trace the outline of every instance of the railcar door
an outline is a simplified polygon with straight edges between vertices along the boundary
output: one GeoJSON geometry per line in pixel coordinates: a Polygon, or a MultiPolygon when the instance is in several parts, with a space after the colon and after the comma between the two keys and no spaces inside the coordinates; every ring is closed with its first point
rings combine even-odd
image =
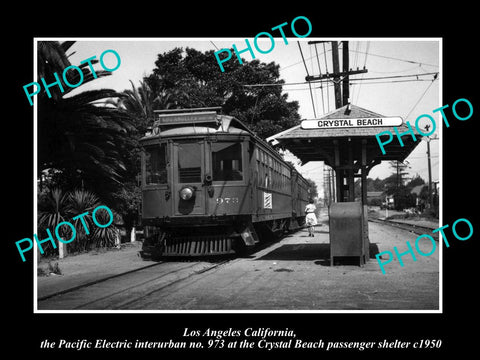
{"type": "Polygon", "coordinates": [[[184,140],[173,143],[174,181],[172,196],[174,209],[174,214],[178,216],[185,215],[204,215],[206,206],[205,188],[203,184],[205,164],[205,145],[203,140],[193,141],[184,140]]]}

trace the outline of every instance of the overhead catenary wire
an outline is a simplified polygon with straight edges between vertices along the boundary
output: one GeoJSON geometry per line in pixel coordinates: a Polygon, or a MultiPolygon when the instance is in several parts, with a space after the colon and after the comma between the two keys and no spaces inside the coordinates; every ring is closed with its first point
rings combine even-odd
{"type": "MultiPolygon", "coordinates": [[[[303,53],[301,47],[300,42],[297,42],[298,47],[304,64],[307,75],[308,77],[309,75],[308,69],[303,55],[303,53]]],[[[315,108],[313,95],[310,82],[308,82],[310,91],[310,95],[312,103],[313,111],[315,119],[316,117],[316,113],[315,108]]]]}
{"type": "MultiPolygon", "coordinates": [[[[362,84],[366,85],[383,84],[403,83],[408,82],[429,82],[433,80],[427,79],[408,79],[406,80],[399,80],[385,81],[367,82],[362,84]]],[[[356,85],[361,83],[351,82],[350,81],[350,85],[356,85]]]]}
{"type": "MultiPolygon", "coordinates": [[[[310,45],[309,49],[310,53],[310,62],[311,70],[312,74],[315,70],[314,67],[314,58],[312,54],[312,48],[310,45]]],[[[318,96],[317,91],[316,91],[318,87],[314,87],[313,90],[314,97],[315,103],[315,108],[318,109],[319,109],[318,96]]]]}
{"type": "MultiPolygon", "coordinates": [[[[432,64],[428,63],[405,59],[382,55],[369,52],[369,56],[379,57],[392,60],[396,60],[402,62],[410,63],[418,65],[421,67],[422,65],[426,66],[435,67],[439,68],[439,65],[432,64]]],[[[365,54],[365,51],[358,50],[359,42],[357,42],[356,49],[348,51],[355,53],[354,64],[358,63],[358,54],[365,54]]],[[[283,70],[297,65],[302,63],[302,60],[282,67],[279,70],[283,70]]],[[[320,54],[325,56],[325,63],[326,61],[326,53],[330,51],[325,49],[325,43],[323,43],[324,52],[320,54]]],[[[409,71],[407,69],[401,71],[409,71]]],[[[328,67],[326,71],[328,73],[328,67]]],[[[310,59],[305,59],[308,60],[310,59]]],[[[371,71],[374,72],[376,71],[371,71]]]]}
{"type": "MultiPolygon", "coordinates": [[[[368,41],[366,45],[366,48],[364,62],[363,68],[365,69],[367,60],[368,53],[370,45],[370,41],[368,41]]],[[[355,103],[358,103],[358,99],[359,97],[362,84],[361,82],[360,84],[357,91],[356,92],[356,99],[355,103]]],[[[362,73],[361,78],[362,80],[364,77],[364,73],[362,73]]]]}
{"type": "MultiPolygon", "coordinates": [[[[394,57],[381,55],[372,53],[369,53],[370,56],[372,56],[384,58],[404,62],[420,65],[430,66],[435,67],[439,67],[438,65],[421,62],[405,59],[398,58],[394,57]]],[[[364,52],[358,51],[360,53],[368,54],[368,49],[364,52]]],[[[353,50],[356,51],[358,50],[353,50]]]]}
{"type": "Polygon", "coordinates": [[[400,78],[411,77],[428,76],[432,75],[434,76],[438,76],[439,73],[437,72],[429,72],[427,73],[414,74],[398,75],[385,76],[377,77],[369,77],[367,78],[363,77],[360,79],[354,79],[357,81],[361,80],[363,81],[372,80],[391,79],[400,78]]]}
{"type": "MultiPolygon", "coordinates": [[[[325,113],[324,96],[323,85],[323,81],[320,82],[321,95],[322,105],[322,109],[323,113],[325,113]]],[[[319,75],[321,76],[322,74],[321,69],[319,56],[317,48],[316,43],[314,44],[316,56],[319,70],[319,75]]]]}
{"type": "MultiPolygon", "coordinates": [[[[358,57],[359,55],[358,50],[360,42],[357,41],[355,45],[355,49],[356,51],[354,53],[353,68],[357,68],[358,64],[358,57]]],[[[355,87],[352,87],[350,93],[352,99],[354,99],[355,95],[356,95],[355,91],[355,87]]],[[[352,85],[352,83],[349,84],[352,85]]]]}
{"type": "MultiPolygon", "coordinates": [[[[401,78],[412,77],[415,79],[407,80],[405,81],[418,81],[422,80],[425,81],[424,79],[419,79],[419,77],[433,75],[433,77],[438,76],[438,72],[434,72],[430,73],[415,74],[403,75],[399,75],[389,76],[377,77],[365,78],[355,79],[351,81],[366,81],[375,80],[394,79],[401,78]]],[[[321,83],[325,80],[316,80],[314,81],[306,82],[278,83],[273,83],[267,84],[269,83],[255,84],[248,84],[242,85],[246,87],[265,86],[280,86],[297,85],[301,85],[315,83],[321,83]]],[[[332,82],[334,80],[326,80],[332,82]]],[[[431,81],[433,80],[426,80],[431,81]]]]}
{"type": "MultiPolygon", "coordinates": [[[[328,73],[328,64],[326,54],[325,43],[323,43],[324,56],[325,64],[326,73],[328,73]]],[[[326,91],[327,93],[327,112],[330,112],[330,107],[329,94],[328,87],[326,91]]]]}
{"type": "Polygon", "coordinates": [[[405,119],[409,119],[408,118],[413,111],[419,103],[423,98],[433,84],[438,78],[436,75],[434,78],[422,94],[415,104],[405,117],[405,119]]]}

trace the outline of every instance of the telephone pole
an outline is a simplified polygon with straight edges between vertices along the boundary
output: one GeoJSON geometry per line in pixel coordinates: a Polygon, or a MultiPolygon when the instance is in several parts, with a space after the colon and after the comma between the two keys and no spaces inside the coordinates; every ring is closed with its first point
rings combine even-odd
{"type": "Polygon", "coordinates": [[[349,103],[349,77],[348,73],[349,69],[349,46],[348,41],[344,41],[343,44],[342,52],[343,56],[343,72],[347,74],[343,77],[343,89],[342,87],[343,95],[343,105],[345,105],[349,103]]]}
{"type": "MultiPolygon", "coordinates": [[[[349,69],[349,48],[348,41],[343,41],[342,54],[342,71],[340,71],[339,52],[339,45],[338,41],[331,41],[333,73],[326,73],[315,76],[311,75],[307,75],[304,79],[308,82],[327,79],[332,79],[334,87],[335,101],[335,107],[338,109],[349,104],[349,76],[369,72],[364,68],[355,70],[349,69]]],[[[349,138],[348,143],[341,145],[345,149],[348,156],[342,160],[342,164],[338,163],[334,165],[336,184],[336,202],[355,201],[354,181],[355,173],[358,169],[354,165],[354,148],[349,138]],[[348,200],[345,200],[345,191],[348,191],[348,200]],[[344,184],[344,180],[347,180],[347,185],[344,184]]],[[[361,172],[362,202],[366,205],[366,185],[365,164],[363,164],[361,172]]],[[[339,152],[340,146],[338,140],[335,140],[336,152],[335,156],[338,160],[340,156],[339,152]]],[[[308,41],[309,45],[326,42],[324,41],[308,41]]],[[[364,149],[362,155],[367,151],[364,149]]],[[[365,144],[361,145],[365,149],[365,144]]]]}
{"type": "MultiPolygon", "coordinates": [[[[349,76],[368,72],[368,70],[364,68],[355,70],[349,69],[349,48],[348,41],[342,41],[343,46],[342,53],[343,71],[340,71],[339,59],[338,42],[336,41],[332,41],[332,55],[333,73],[327,73],[316,76],[311,75],[305,77],[305,81],[312,81],[328,79],[332,79],[334,84],[335,101],[335,105],[337,109],[349,103],[349,76]],[[343,97],[342,94],[342,89],[343,91],[343,97]]],[[[308,45],[325,42],[324,41],[309,41],[308,45]]]]}
{"type": "Polygon", "coordinates": [[[340,73],[339,66],[338,43],[337,41],[332,41],[332,50],[333,72],[334,70],[333,76],[335,99],[335,105],[337,109],[341,107],[342,106],[341,89],[339,71],[340,73]]]}
{"type": "MultiPolygon", "coordinates": [[[[433,208],[432,187],[431,163],[431,161],[430,142],[432,139],[429,135],[427,138],[426,136],[427,148],[428,169],[428,204],[430,208],[433,208]]],[[[426,131],[428,132],[430,125],[426,124],[425,127],[426,131]]]]}

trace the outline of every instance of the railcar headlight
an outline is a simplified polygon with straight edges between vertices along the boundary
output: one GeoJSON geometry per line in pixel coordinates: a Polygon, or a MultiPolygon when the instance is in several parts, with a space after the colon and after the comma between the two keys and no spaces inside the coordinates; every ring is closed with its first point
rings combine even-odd
{"type": "Polygon", "coordinates": [[[195,193],[193,188],[189,187],[185,187],[181,189],[179,193],[182,200],[189,200],[193,198],[195,193]]]}

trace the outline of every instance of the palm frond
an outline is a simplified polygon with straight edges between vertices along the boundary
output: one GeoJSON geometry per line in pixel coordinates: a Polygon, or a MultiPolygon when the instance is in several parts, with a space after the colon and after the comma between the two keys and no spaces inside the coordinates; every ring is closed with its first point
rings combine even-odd
{"type": "Polygon", "coordinates": [[[65,53],[69,50],[72,45],[76,43],[76,41],[65,41],[60,44],[61,48],[65,53]]]}

